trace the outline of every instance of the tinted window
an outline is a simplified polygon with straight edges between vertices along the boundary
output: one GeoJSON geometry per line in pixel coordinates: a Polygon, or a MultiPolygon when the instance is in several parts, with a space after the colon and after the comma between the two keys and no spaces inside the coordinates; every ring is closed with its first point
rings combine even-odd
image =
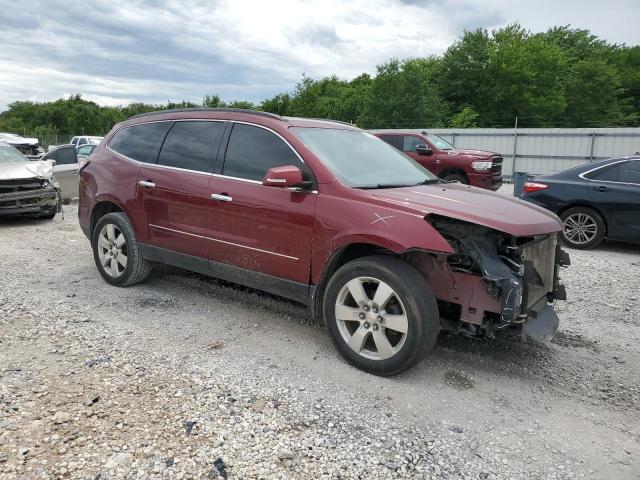
{"type": "Polygon", "coordinates": [[[636,160],[622,164],[621,168],[620,179],[621,182],[626,182],[631,183],[640,184],[640,161],[636,160]]]}
{"type": "Polygon", "coordinates": [[[87,139],[85,138],[80,138],[79,142],[78,140],[78,145],[83,145],[88,143],[87,139]]]}
{"type": "Polygon", "coordinates": [[[307,167],[301,163],[299,159],[289,146],[281,139],[271,132],[262,128],[241,124],[235,124],[229,140],[224,163],[223,174],[229,176],[253,180],[262,181],[267,170],[274,167],[292,165],[301,168],[304,180],[310,180],[310,173],[307,167]]]}
{"type": "Polygon", "coordinates": [[[620,181],[620,172],[622,164],[616,164],[608,167],[604,167],[586,176],[592,180],[609,181],[620,181]]]}
{"type": "Polygon", "coordinates": [[[57,165],[64,165],[77,163],[77,155],[74,147],[70,146],[71,147],[60,148],[54,151],[50,152],[51,153],[44,158],[50,160],[55,160],[57,165]]]}
{"type": "Polygon", "coordinates": [[[221,122],[193,121],[191,122],[176,122],[171,129],[164,142],[158,160],[158,164],[204,172],[211,172],[213,167],[213,161],[223,133],[225,124],[221,122]]]}
{"type": "Polygon", "coordinates": [[[419,144],[425,145],[425,142],[417,137],[413,136],[404,136],[403,139],[404,139],[403,144],[403,151],[408,152],[415,152],[417,145],[421,145],[419,144]]]}
{"type": "Polygon", "coordinates": [[[404,146],[404,137],[400,135],[382,135],[379,137],[387,143],[402,151],[404,146]]]}
{"type": "Polygon", "coordinates": [[[125,156],[138,161],[155,163],[155,153],[167,130],[171,126],[171,122],[156,122],[123,128],[116,133],[109,143],[109,147],[115,151],[125,156]]]}

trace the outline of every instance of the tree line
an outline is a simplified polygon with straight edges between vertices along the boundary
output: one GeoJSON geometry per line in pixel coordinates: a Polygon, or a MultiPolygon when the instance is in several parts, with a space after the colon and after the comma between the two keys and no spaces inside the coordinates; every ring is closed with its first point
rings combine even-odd
{"type": "Polygon", "coordinates": [[[167,108],[208,107],[251,108],[283,115],[334,119],[353,123],[364,128],[511,127],[516,116],[521,127],[589,127],[640,126],[640,47],[612,44],[584,30],[565,26],[552,28],[542,33],[531,33],[517,23],[490,32],[484,29],[467,31],[441,55],[401,60],[392,59],[378,66],[375,76],[364,73],[351,80],[340,79],[336,75],[315,79],[304,75],[292,92],[278,94],[257,104],[246,101],[225,102],[217,95],[206,95],[200,103],[186,101],[161,105],[138,103],[115,107],[100,106],[77,95],[51,102],[20,101],[10,104],[8,110],[0,114],[0,130],[41,136],[55,134],[104,134],[116,123],[136,114],[167,108]]]}

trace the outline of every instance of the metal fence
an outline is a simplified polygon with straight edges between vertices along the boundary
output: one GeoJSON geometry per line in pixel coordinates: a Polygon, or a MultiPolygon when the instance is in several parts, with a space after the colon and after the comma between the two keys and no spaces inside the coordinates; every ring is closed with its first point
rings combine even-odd
{"type": "MultiPolygon", "coordinates": [[[[472,129],[427,129],[429,133],[437,134],[459,148],[487,150],[500,153],[504,156],[503,172],[506,177],[511,177],[513,173],[519,171],[537,174],[551,173],[594,161],[611,157],[633,154],[640,151],[640,128],[517,128],[487,129],[476,128],[472,129]]],[[[402,131],[421,132],[425,129],[399,130],[394,131],[402,131]]]]}

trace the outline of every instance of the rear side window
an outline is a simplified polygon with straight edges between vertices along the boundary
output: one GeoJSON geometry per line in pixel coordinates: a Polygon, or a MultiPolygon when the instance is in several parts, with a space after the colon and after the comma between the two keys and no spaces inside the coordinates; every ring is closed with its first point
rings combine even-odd
{"type": "Polygon", "coordinates": [[[379,138],[401,151],[403,151],[404,143],[404,137],[400,135],[381,135],[379,138]]]}
{"type": "Polygon", "coordinates": [[[621,170],[620,177],[620,181],[623,182],[638,184],[640,185],[640,161],[634,160],[635,161],[630,161],[622,165],[621,170]]]}
{"type": "Polygon", "coordinates": [[[258,181],[262,181],[268,169],[279,166],[294,165],[301,169],[305,180],[311,180],[311,174],[307,166],[303,164],[289,146],[280,138],[268,130],[258,127],[242,124],[234,124],[227,148],[223,170],[223,175],[258,181]]]}
{"type": "Polygon", "coordinates": [[[620,181],[620,173],[622,164],[619,163],[614,165],[601,168],[586,176],[592,180],[607,181],[611,181],[616,182],[620,181]]]}
{"type": "Polygon", "coordinates": [[[72,147],[58,149],[50,153],[45,159],[51,160],[55,160],[57,165],[62,165],[73,164],[77,163],[77,155],[74,147],[70,146],[72,147]]]}
{"type": "Polygon", "coordinates": [[[224,131],[225,122],[199,121],[185,121],[175,123],[169,132],[164,142],[158,158],[158,164],[168,166],[203,172],[211,172],[213,168],[213,162],[224,131]]]}
{"type": "Polygon", "coordinates": [[[120,154],[137,161],[155,163],[157,150],[159,145],[171,124],[171,122],[155,122],[123,128],[117,132],[108,144],[110,148],[120,154]]]}

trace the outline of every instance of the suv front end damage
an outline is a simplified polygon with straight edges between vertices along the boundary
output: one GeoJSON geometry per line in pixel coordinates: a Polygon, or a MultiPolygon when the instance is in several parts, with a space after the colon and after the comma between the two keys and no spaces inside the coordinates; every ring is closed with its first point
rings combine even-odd
{"type": "Polygon", "coordinates": [[[454,250],[454,254],[434,254],[418,251],[408,253],[408,261],[425,276],[438,301],[444,329],[480,336],[493,336],[495,332],[512,326],[521,327],[523,334],[540,341],[549,340],[558,329],[558,319],[550,304],[556,300],[566,300],[565,288],[560,282],[558,272],[560,266],[569,265],[569,256],[558,246],[556,233],[525,237],[517,237],[475,224],[434,215],[429,218],[432,225],[447,240],[454,250]]]}

